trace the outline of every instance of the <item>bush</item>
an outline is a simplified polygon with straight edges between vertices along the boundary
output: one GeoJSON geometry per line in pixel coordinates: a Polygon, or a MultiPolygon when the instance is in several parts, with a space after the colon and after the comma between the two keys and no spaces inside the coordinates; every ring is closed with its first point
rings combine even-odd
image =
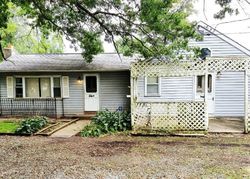
{"type": "Polygon", "coordinates": [[[47,117],[40,116],[37,116],[29,118],[23,120],[20,125],[20,126],[15,132],[15,133],[20,134],[32,134],[43,128],[43,127],[47,125],[48,121],[47,122],[47,117]]]}
{"type": "Polygon", "coordinates": [[[121,131],[131,130],[131,117],[130,113],[126,112],[118,112],[120,111],[113,112],[106,110],[104,111],[102,111],[98,112],[96,116],[92,118],[91,124],[85,127],[81,132],[81,136],[85,137],[89,137],[90,136],[95,137],[99,136],[103,134],[116,132],[121,131]]]}

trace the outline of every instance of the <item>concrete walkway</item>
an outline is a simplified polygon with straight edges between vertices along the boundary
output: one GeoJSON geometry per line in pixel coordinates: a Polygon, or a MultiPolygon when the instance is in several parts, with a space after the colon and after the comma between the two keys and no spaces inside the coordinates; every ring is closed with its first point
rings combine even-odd
{"type": "Polygon", "coordinates": [[[52,134],[50,137],[57,137],[68,138],[75,135],[81,131],[84,127],[90,123],[90,120],[79,120],[67,126],[52,134]]]}
{"type": "Polygon", "coordinates": [[[243,120],[235,118],[223,118],[219,119],[209,119],[209,127],[208,132],[223,133],[243,133],[244,129],[244,124],[243,120]]]}

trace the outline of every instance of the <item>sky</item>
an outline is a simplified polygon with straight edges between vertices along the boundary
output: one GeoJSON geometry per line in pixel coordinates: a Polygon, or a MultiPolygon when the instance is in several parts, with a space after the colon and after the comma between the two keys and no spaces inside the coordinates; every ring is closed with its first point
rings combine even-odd
{"type": "MultiPolygon", "coordinates": [[[[250,4],[247,2],[250,0],[233,0],[232,5],[234,7],[238,8],[240,12],[240,14],[231,16],[227,15],[224,19],[220,20],[216,19],[213,17],[216,12],[220,9],[219,5],[215,5],[215,0],[196,0],[194,3],[194,12],[189,18],[190,21],[203,21],[209,25],[215,28],[229,37],[238,42],[247,48],[250,49],[250,4]],[[234,21],[236,22],[231,22],[234,21]]],[[[104,51],[107,52],[113,52],[115,51],[113,45],[110,43],[104,42],[103,47],[104,45],[104,51]]],[[[65,53],[68,53],[75,52],[74,49],[70,48],[70,43],[66,41],[65,42],[65,53]]]]}

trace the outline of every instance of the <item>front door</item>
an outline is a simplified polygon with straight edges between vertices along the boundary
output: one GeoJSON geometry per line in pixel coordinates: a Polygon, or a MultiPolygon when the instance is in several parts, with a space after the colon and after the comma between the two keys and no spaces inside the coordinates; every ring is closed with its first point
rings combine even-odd
{"type": "Polygon", "coordinates": [[[205,97],[205,85],[208,85],[207,86],[207,101],[208,113],[211,117],[214,113],[215,109],[215,75],[213,73],[209,73],[211,74],[208,74],[208,79],[207,84],[205,84],[205,77],[204,75],[198,76],[196,76],[196,93],[195,97],[197,101],[201,100],[203,101],[205,97]]]}
{"type": "Polygon", "coordinates": [[[84,74],[84,78],[85,96],[85,111],[98,111],[99,109],[99,78],[98,74],[86,74],[85,76],[84,74]]]}

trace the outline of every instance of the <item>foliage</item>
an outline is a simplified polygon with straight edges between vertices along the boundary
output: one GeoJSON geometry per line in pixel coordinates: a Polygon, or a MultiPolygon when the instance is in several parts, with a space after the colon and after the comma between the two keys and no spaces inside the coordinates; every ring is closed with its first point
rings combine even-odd
{"type": "Polygon", "coordinates": [[[29,19],[25,15],[25,11],[23,10],[19,7],[17,7],[11,3],[8,3],[8,7],[10,15],[7,25],[5,28],[0,28],[0,32],[2,40],[1,42],[3,47],[13,45],[15,49],[16,50],[20,53],[59,53],[63,51],[63,41],[61,35],[60,35],[53,33],[45,33],[41,31],[38,27],[31,27],[29,24],[29,19]]]}
{"type": "Polygon", "coordinates": [[[0,133],[14,133],[19,126],[19,123],[14,121],[1,121],[0,124],[0,133]]]}
{"type": "Polygon", "coordinates": [[[126,112],[121,112],[119,111],[113,112],[106,110],[104,111],[102,111],[98,112],[96,116],[92,118],[91,124],[85,127],[81,132],[81,136],[87,137],[92,136],[94,137],[99,136],[103,134],[116,132],[118,131],[122,131],[131,130],[131,117],[130,113],[126,112]]]}
{"type": "MultiPolygon", "coordinates": [[[[149,59],[156,58],[160,59],[164,57],[178,58],[178,51],[183,50],[191,51],[192,49],[188,47],[188,39],[197,37],[194,26],[197,24],[187,22],[190,9],[190,1],[182,0],[148,0],[138,1],[130,0],[126,1],[116,0],[105,0],[101,1],[95,0],[91,1],[79,0],[72,0],[68,1],[62,0],[55,1],[45,0],[4,0],[5,4],[10,1],[24,10],[26,16],[31,19],[30,24],[33,27],[39,27],[42,32],[51,31],[57,32],[64,36],[77,48],[78,44],[82,48],[84,57],[88,62],[92,61],[94,55],[102,51],[102,44],[99,38],[104,36],[106,41],[114,44],[117,51],[119,52],[116,40],[121,40],[123,45],[128,47],[126,54],[141,54],[141,58],[145,58],[149,59]]],[[[3,11],[4,15],[8,17],[8,13],[3,11]]]]}
{"type": "MultiPolygon", "coordinates": [[[[232,2],[232,0],[215,0],[215,3],[219,5],[221,8],[222,9],[218,11],[214,16],[214,18],[221,19],[225,18],[226,14],[233,15],[233,14],[238,15],[239,13],[239,12],[238,8],[233,7],[231,6],[232,2]]],[[[240,0],[236,0],[239,1],[240,4],[240,0]]]]}
{"type": "Polygon", "coordinates": [[[20,126],[15,132],[18,134],[32,134],[43,128],[43,127],[47,125],[48,121],[47,122],[47,117],[40,116],[36,116],[34,117],[28,118],[23,120],[20,125],[20,126]]]}

